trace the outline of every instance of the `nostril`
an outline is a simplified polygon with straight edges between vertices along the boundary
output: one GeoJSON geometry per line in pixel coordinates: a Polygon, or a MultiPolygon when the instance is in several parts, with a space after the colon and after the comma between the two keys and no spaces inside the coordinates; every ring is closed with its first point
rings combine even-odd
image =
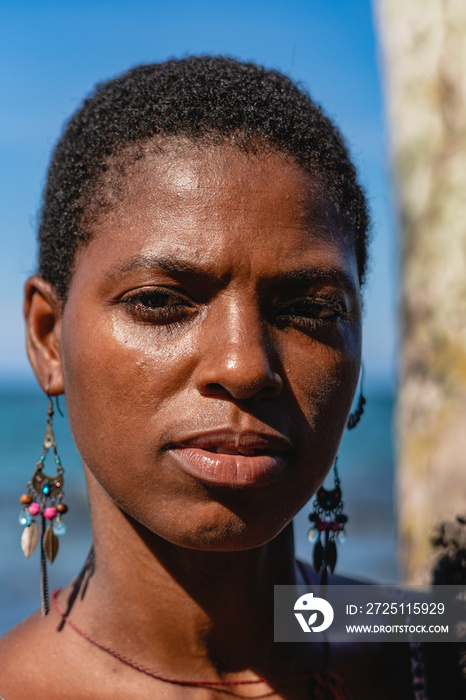
{"type": "Polygon", "coordinates": [[[207,382],[203,385],[198,383],[198,388],[201,394],[208,396],[227,398],[244,399],[255,397],[259,397],[268,399],[276,397],[281,393],[283,386],[283,381],[281,377],[278,373],[273,372],[259,377],[240,380],[240,377],[225,376],[222,381],[214,382],[207,382]]]}
{"type": "Polygon", "coordinates": [[[273,373],[273,375],[270,379],[270,383],[263,386],[260,392],[263,396],[272,398],[280,393],[283,387],[283,381],[281,377],[278,373],[273,373]]]}
{"type": "Polygon", "coordinates": [[[210,396],[215,396],[224,397],[228,395],[229,393],[227,389],[219,383],[214,382],[210,382],[203,387],[199,387],[201,393],[210,396]]]}

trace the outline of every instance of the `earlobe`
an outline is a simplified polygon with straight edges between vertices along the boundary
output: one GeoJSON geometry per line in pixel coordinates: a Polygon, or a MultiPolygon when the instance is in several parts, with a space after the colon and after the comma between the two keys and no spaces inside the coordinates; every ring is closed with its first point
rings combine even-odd
{"type": "Polygon", "coordinates": [[[52,284],[38,276],[32,276],[27,281],[25,287],[24,313],[26,324],[26,341],[28,357],[38,381],[44,391],[50,395],[57,395],[64,392],[61,356],[61,332],[62,306],[52,284]]]}

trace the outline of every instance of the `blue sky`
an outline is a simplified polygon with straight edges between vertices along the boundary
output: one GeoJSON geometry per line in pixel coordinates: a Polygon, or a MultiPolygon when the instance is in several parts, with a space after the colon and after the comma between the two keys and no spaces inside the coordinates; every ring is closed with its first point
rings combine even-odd
{"type": "Polygon", "coordinates": [[[387,379],[394,375],[396,335],[395,304],[396,265],[395,226],[387,160],[386,133],[377,46],[370,0],[237,0],[228,2],[209,0],[160,2],[145,0],[59,2],[54,0],[2,0],[0,7],[0,177],[1,285],[0,310],[3,328],[7,329],[0,342],[0,377],[32,377],[25,356],[21,312],[23,282],[35,266],[35,224],[49,155],[63,124],[94,84],[134,65],[194,53],[227,54],[277,68],[303,84],[341,128],[347,140],[368,195],[374,222],[373,262],[367,292],[364,336],[366,373],[370,379],[387,379]]]}

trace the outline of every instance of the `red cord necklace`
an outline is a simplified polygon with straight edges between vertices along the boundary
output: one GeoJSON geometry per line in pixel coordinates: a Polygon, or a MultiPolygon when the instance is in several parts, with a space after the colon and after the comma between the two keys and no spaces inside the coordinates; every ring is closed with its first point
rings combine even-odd
{"type": "Polygon", "coordinates": [[[185,680],[170,678],[157,673],[130,659],[96,640],[75,624],[58,604],[57,596],[61,589],[55,589],[51,596],[52,605],[65,623],[82,637],[100,649],[126,665],[157,680],[164,682],[181,686],[198,687],[229,686],[251,685],[264,683],[275,684],[313,680],[315,684],[315,690],[329,690],[335,693],[332,697],[336,700],[347,696],[340,694],[340,679],[333,674],[307,674],[299,676],[276,678],[261,678],[253,680],[238,680],[234,681],[218,680],[207,681],[185,680]]]}

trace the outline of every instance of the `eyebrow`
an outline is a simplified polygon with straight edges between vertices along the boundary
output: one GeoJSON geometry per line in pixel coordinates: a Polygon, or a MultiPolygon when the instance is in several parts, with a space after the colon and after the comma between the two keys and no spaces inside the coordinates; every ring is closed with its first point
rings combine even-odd
{"type": "Polygon", "coordinates": [[[352,294],[358,294],[358,289],[352,276],[341,268],[330,268],[319,266],[316,267],[285,271],[271,278],[279,284],[288,283],[291,285],[302,286],[318,284],[331,284],[334,286],[347,289],[352,294]]]}
{"type": "MultiPolygon", "coordinates": [[[[140,271],[152,271],[163,270],[178,279],[194,278],[207,282],[214,282],[224,281],[229,275],[219,277],[216,273],[205,268],[200,265],[194,264],[173,256],[160,257],[156,255],[136,255],[123,262],[110,270],[106,275],[106,279],[111,280],[116,279],[124,274],[140,271]]],[[[318,284],[330,284],[337,287],[346,289],[354,295],[358,295],[358,289],[352,276],[341,268],[316,266],[314,267],[284,271],[269,277],[268,282],[283,286],[308,286],[318,284]]]]}
{"type": "Polygon", "coordinates": [[[113,268],[105,275],[106,279],[112,280],[121,276],[121,275],[139,271],[151,271],[162,270],[176,277],[194,277],[211,279],[217,276],[198,265],[193,264],[171,256],[163,257],[159,257],[155,255],[136,255],[113,268]]]}

